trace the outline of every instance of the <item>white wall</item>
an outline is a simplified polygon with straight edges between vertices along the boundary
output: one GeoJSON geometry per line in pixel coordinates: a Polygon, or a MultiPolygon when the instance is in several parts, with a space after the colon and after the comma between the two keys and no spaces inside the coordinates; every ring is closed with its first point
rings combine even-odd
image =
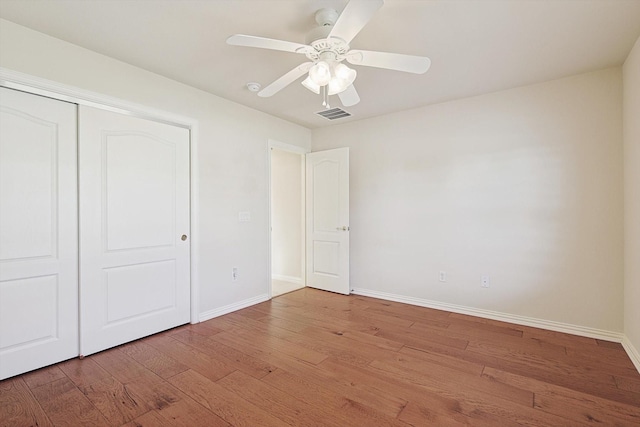
{"type": "Polygon", "coordinates": [[[636,365],[640,371],[640,202],[640,37],[623,65],[623,81],[624,93],[623,97],[624,113],[624,181],[625,251],[624,278],[625,286],[624,329],[626,337],[636,350],[636,365]]]}
{"type": "Polygon", "coordinates": [[[199,121],[198,154],[200,217],[199,258],[195,260],[199,266],[200,312],[206,313],[262,295],[267,295],[269,290],[268,265],[268,168],[267,143],[270,138],[294,145],[310,147],[310,130],[228,101],[174,81],[0,19],[0,66],[9,69],[107,95],[172,113],[194,118],[199,121]],[[251,211],[252,222],[238,223],[238,211],[251,211]],[[239,278],[237,282],[231,282],[231,267],[239,267],[239,278]]]}
{"type": "Polygon", "coordinates": [[[277,149],[272,149],[271,154],[272,243],[272,276],[277,279],[290,279],[302,284],[302,251],[303,247],[302,222],[302,187],[303,179],[302,158],[300,154],[277,149]]]}
{"type": "Polygon", "coordinates": [[[313,130],[312,151],[348,146],[351,150],[351,284],[353,288],[550,321],[613,332],[623,331],[623,306],[622,83],[620,67],[587,74],[320,129],[313,130]],[[490,289],[480,287],[481,275],[491,275],[490,289]],[[447,283],[438,282],[438,271],[447,271],[447,283]]]}
{"type": "MultiPolygon", "coordinates": [[[[623,331],[623,240],[622,105],[621,70],[616,68],[313,131],[313,150],[351,146],[352,285],[359,288],[613,331],[623,331]],[[480,275],[491,274],[491,288],[482,290],[479,285],[480,275]],[[446,270],[449,280],[444,284],[437,281],[438,270],[446,270]]],[[[312,144],[309,130],[87,50],[0,19],[0,66],[199,120],[199,128],[200,246],[200,312],[207,313],[268,293],[268,218],[267,139],[308,147],[312,144]],[[238,223],[238,211],[251,211],[251,223],[238,223]],[[231,282],[231,267],[239,267],[239,282],[231,282]]],[[[640,313],[636,308],[640,294],[638,222],[638,151],[638,98],[638,42],[625,65],[626,267],[624,331],[636,348],[640,348],[640,313]]]]}

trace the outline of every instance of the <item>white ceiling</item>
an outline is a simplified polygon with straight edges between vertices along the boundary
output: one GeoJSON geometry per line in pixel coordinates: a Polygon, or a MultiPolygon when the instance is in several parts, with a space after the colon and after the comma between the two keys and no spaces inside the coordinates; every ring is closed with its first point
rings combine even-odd
{"type": "MultiPolygon", "coordinates": [[[[263,87],[307,59],[299,54],[226,45],[227,36],[239,33],[304,43],[306,33],[315,26],[314,11],[329,6],[340,12],[348,1],[342,0],[52,0],[45,1],[0,0],[0,17],[198,88],[219,96],[311,128],[365,118],[439,102],[535,83],[622,64],[640,34],[640,0],[388,0],[351,44],[352,48],[428,56],[432,61],[432,68],[423,76],[373,68],[353,66],[359,71],[355,84],[361,98],[360,104],[346,108],[354,117],[331,122],[316,115],[322,109],[320,96],[313,94],[296,82],[270,98],[260,98],[245,87],[247,82],[259,82],[263,87]]],[[[332,97],[332,106],[341,106],[337,97],[332,97]]]]}

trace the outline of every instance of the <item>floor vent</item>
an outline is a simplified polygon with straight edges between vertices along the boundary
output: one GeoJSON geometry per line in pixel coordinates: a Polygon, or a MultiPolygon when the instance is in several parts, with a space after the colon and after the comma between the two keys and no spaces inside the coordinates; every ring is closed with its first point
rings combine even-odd
{"type": "Polygon", "coordinates": [[[351,116],[351,114],[339,108],[335,108],[331,109],[325,110],[315,113],[329,120],[333,120],[351,116]]]}

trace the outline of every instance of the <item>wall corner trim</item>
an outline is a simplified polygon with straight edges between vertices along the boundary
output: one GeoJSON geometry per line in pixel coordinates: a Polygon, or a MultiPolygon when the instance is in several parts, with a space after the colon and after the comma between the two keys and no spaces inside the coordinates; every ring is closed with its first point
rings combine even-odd
{"type": "Polygon", "coordinates": [[[249,307],[256,304],[270,300],[269,294],[263,294],[257,296],[221,307],[200,313],[199,320],[201,322],[217,317],[245,308],[249,307]]]}
{"type": "MultiPolygon", "coordinates": [[[[538,328],[603,340],[621,343],[625,337],[622,333],[546,320],[492,311],[412,297],[381,292],[360,288],[355,288],[351,291],[354,294],[414,305],[495,320],[526,326],[538,328]]],[[[635,359],[640,362],[640,357],[635,359]]]]}
{"type": "Polygon", "coordinates": [[[622,343],[623,347],[627,353],[629,357],[639,373],[640,373],[640,352],[634,346],[631,342],[626,335],[623,338],[622,343]]]}

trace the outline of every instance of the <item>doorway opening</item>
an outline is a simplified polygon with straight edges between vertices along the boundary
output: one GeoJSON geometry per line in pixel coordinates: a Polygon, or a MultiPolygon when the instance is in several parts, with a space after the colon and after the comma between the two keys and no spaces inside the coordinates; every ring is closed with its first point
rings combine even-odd
{"type": "Polygon", "coordinates": [[[305,275],[305,157],[303,149],[293,146],[270,143],[270,185],[271,229],[271,296],[273,297],[303,288],[306,284],[305,275]]]}

